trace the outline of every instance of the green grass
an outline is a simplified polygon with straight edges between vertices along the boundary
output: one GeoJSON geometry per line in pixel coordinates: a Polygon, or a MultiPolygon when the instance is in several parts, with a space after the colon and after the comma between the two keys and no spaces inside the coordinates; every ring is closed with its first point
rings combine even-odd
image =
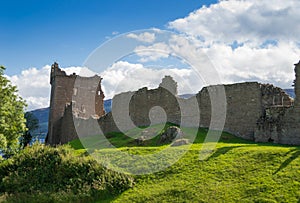
{"type": "Polygon", "coordinates": [[[300,169],[299,148],[293,148],[247,145],[242,146],[234,145],[236,146],[220,144],[211,157],[203,161],[199,161],[199,149],[194,148],[187,153],[175,164],[166,170],[154,174],[137,177],[137,183],[134,188],[125,192],[112,200],[115,202],[214,202],[295,202],[299,201],[300,193],[300,169]]]}
{"type": "MultiPolygon", "coordinates": [[[[255,143],[241,139],[227,133],[223,133],[221,138],[216,147],[207,159],[203,160],[199,160],[199,155],[207,130],[205,129],[200,129],[194,142],[186,153],[176,163],[164,170],[153,174],[135,176],[136,183],[134,187],[117,196],[111,196],[101,199],[97,202],[300,202],[300,147],[271,144],[255,143]]],[[[103,149],[95,151],[94,154],[103,155],[110,154],[114,162],[119,166],[125,166],[130,167],[136,171],[143,170],[144,164],[147,159],[137,162],[130,166],[131,162],[123,159],[119,155],[118,150],[128,151],[131,154],[153,154],[166,148],[166,146],[156,146],[156,142],[155,138],[148,142],[146,146],[134,146],[132,139],[120,134],[112,134],[107,138],[113,143],[117,143],[118,149],[103,149]]],[[[179,147],[171,147],[169,153],[173,155],[188,146],[181,146],[179,147]]],[[[190,138],[196,129],[188,128],[183,128],[184,133],[190,138]]],[[[70,143],[75,148],[81,150],[80,142],[78,140],[70,143]]],[[[172,156],[167,157],[166,161],[171,160],[172,156]]],[[[97,142],[97,141],[90,137],[91,141],[97,142]]]]}

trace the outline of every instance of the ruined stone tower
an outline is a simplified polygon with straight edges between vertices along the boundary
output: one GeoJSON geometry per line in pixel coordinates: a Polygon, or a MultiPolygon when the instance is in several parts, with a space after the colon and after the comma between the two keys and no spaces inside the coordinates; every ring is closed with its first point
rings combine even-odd
{"type": "Polygon", "coordinates": [[[298,110],[300,109],[300,61],[296,64],[295,65],[295,73],[294,88],[295,94],[296,96],[294,102],[294,108],[298,110]]]}
{"type": "Polygon", "coordinates": [[[96,75],[92,77],[83,77],[79,76],[74,73],[72,75],[68,75],[60,69],[56,61],[51,67],[50,79],[51,89],[50,107],[48,129],[48,135],[45,143],[53,145],[65,143],[77,137],[73,122],[73,116],[85,119],[91,117],[98,118],[105,114],[103,107],[104,94],[101,88],[101,77],[96,75]],[[68,123],[68,125],[61,125],[64,123],[68,123]]]}

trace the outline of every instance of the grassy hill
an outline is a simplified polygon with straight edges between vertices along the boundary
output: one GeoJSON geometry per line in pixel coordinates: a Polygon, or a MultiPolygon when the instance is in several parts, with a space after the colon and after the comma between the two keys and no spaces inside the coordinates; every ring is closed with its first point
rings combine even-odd
{"type": "MultiPolygon", "coordinates": [[[[176,155],[177,152],[187,147],[190,147],[185,155],[180,158],[180,160],[165,170],[147,175],[136,175],[135,178],[136,183],[134,187],[116,196],[104,197],[97,202],[300,202],[300,147],[271,144],[255,143],[243,140],[235,137],[227,133],[223,133],[221,138],[210,156],[204,160],[199,160],[199,153],[207,131],[206,129],[200,129],[193,144],[186,146],[171,147],[170,155],[176,155]]],[[[107,135],[111,143],[119,147],[115,149],[101,149],[93,153],[104,157],[109,155],[114,162],[124,166],[131,163],[121,159],[117,150],[127,151],[131,154],[151,154],[164,149],[166,145],[157,146],[157,137],[148,141],[145,146],[135,146],[133,139],[119,133],[107,135]]],[[[69,143],[80,152],[83,150],[79,140],[76,140],[69,143]]],[[[143,168],[144,164],[141,162],[128,167],[138,170],[143,168]]],[[[89,142],[104,146],[101,140],[91,137],[89,142]]],[[[181,130],[188,136],[197,129],[185,128],[181,130]]],[[[128,133],[134,133],[134,130],[128,133]]],[[[154,126],[158,128],[162,126],[154,126]]]]}

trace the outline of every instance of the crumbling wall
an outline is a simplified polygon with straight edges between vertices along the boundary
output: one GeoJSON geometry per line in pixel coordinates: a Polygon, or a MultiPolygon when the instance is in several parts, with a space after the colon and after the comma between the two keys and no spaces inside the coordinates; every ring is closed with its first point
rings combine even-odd
{"type": "Polygon", "coordinates": [[[70,120],[69,118],[73,113],[76,117],[87,118],[91,117],[98,118],[105,114],[103,106],[104,104],[103,102],[104,96],[103,92],[101,88],[101,82],[102,78],[100,76],[86,77],[81,77],[75,74],[68,75],[60,69],[57,63],[55,63],[51,66],[50,81],[51,86],[50,107],[49,118],[48,131],[48,135],[46,139],[46,143],[52,145],[65,143],[71,140],[73,138],[68,136],[64,136],[65,131],[69,134],[68,130],[72,129],[70,120]],[[72,106],[71,110],[65,107],[72,106]],[[65,117],[66,115],[66,119],[62,119],[65,117]]]}
{"type": "Polygon", "coordinates": [[[255,141],[258,142],[269,142],[280,143],[280,138],[282,134],[282,131],[284,127],[283,122],[284,124],[283,118],[286,112],[286,110],[290,107],[277,106],[273,106],[265,109],[264,115],[261,116],[257,121],[257,125],[255,129],[255,141]]]}
{"type": "Polygon", "coordinates": [[[104,135],[105,135],[112,132],[122,132],[116,125],[111,112],[110,112],[98,119],[98,123],[104,135]]]}
{"type": "MultiPolygon", "coordinates": [[[[300,82],[299,78],[300,70],[300,62],[297,64],[295,64],[295,72],[296,78],[294,82],[296,97],[294,101],[285,94],[279,91],[275,90],[276,93],[274,97],[273,95],[273,101],[279,100],[279,102],[269,106],[263,113],[262,117],[258,120],[257,125],[255,131],[255,142],[271,142],[284,144],[288,144],[299,145],[300,143],[300,103],[299,99],[300,89],[300,82]],[[280,104],[280,97],[282,101],[280,104]]],[[[272,98],[270,95],[269,99],[265,99],[270,101],[272,98]]]]}
{"type": "Polygon", "coordinates": [[[283,90],[282,89],[271,84],[261,84],[262,103],[263,107],[266,108],[270,107],[271,106],[283,106],[288,107],[292,105],[293,103],[293,99],[283,90]]]}
{"type": "Polygon", "coordinates": [[[293,107],[284,107],[275,106],[267,108],[265,115],[259,119],[257,125],[255,133],[255,142],[268,142],[285,144],[300,145],[300,124],[299,126],[300,121],[299,112],[293,107]]]}
{"type": "MultiPolygon", "coordinates": [[[[186,99],[178,98],[178,96],[161,87],[149,90],[146,88],[142,88],[135,92],[128,92],[117,95],[113,98],[112,112],[99,119],[99,123],[104,133],[111,132],[123,132],[137,126],[149,126],[150,124],[170,122],[180,125],[192,127],[210,127],[211,119],[211,104],[210,91],[219,91],[218,84],[214,86],[204,87],[196,96],[186,99]],[[195,97],[198,104],[193,104],[195,97]],[[200,118],[200,123],[195,123],[200,118]],[[159,107],[156,111],[154,107],[159,107]]],[[[292,99],[283,91],[279,88],[272,85],[266,85],[255,82],[246,82],[237,84],[223,85],[219,85],[224,87],[225,93],[224,103],[226,103],[226,119],[223,131],[227,131],[245,139],[255,140],[255,130],[257,127],[258,120],[262,118],[266,109],[272,106],[288,105],[292,103],[292,99]]]]}
{"type": "MultiPolygon", "coordinates": [[[[230,132],[240,137],[247,139],[253,140],[254,136],[254,127],[255,129],[257,119],[261,116],[262,112],[261,93],[260,88],[260,84],[255,82],[252,83],[249,82],[245,83],[241,83],[229,85],[224,85],[225,92],[226,96],[222,102],[226,102],[227,106],[226,107],[226,119],[224,129],[225,131],[230,132]]],[[[211,100],[209,92],[209,88],[214,87],[212,86],[203,88],[197,95],[197,98],[199,102],[200,114],[200,126],[205,127],[209,127],[211,120],[211,100]]]]}
{"type": "Polygon", "coordinates": [[[63,117],[60,120],[60,131],[61,131],[58,137],[58,143],[66,143],[70,141],[70,140],[77,139],[77,133],[74,125],[72,109],[72,104],[71,106],[70,104],[65,106],[65,109],[63,117]]]}
{"type": "Polygon", "coordinates": [[[99,124],[101,128],[104,133],[113,132],[124,132],[130,129],[137,127],[144,127],[148,126],[152,124],[156,124],[168,122],[174,123],[180,125],[181,119],[180,103],[182,106],[183,99],[177,97],[177,84],[171,76],[165,76],[157,89],[152,89],[148,90],[146,87],[142,88],[137,91],[133,92],[126,92],[115,95],[112,101],[112,111],[99,119],[99,124]]]}
{"type": "Polygon", "coordinates": [[[52,144],[65,143],[73,139],[77,138],[77,133],[85,135],[94,135],[99,132],[99,125],[104,134],[111,132],[123,132],[137,126],[142,127],[152,124],[169,122],[190,127],[209,127],[211,122],[212,102],[214,102],[210,96],[210,93],[219,94],[219,87],[223,87],[225,92],[224,103],[226,107],[226,118],[224,130],[243,138],[260,142],[271,142],[287,144],[300,144],[300,101],[299,97],[300,87],[300,82],[298,77],[300,70],[299,62],[295,68],[296,74],[295,87],[296,97],[295,102],[281,89],[269,84],[262,84],[255,82],[249,82],[227,85],[220,85],[205,87],[195,96],[188,99],[182,99],[177,96],[177,83],[169,76],[165,77],[158,88],[149,90],[146,88],[142,88],[135,92],[128,92],[117,95],[113,99],[112,108],[112,112],[104,115],[103,104],[103,100],[104,96],[100,86],[101,78],[97,76],[90,78],[84,78],[74,75],[68,76],[54,64],[52,68],[51,77],[52,90],[51,91],[51,101],[49,121],[49,134],[47,143],[52,144]],[[194,122],[197,121],[200,116],[200,123],[194,122]],[[196,106],[201,111],[197,112],[196,106]],[[181,122],[185,119],[185,123],[181,122]]]}
{"type": "Polygon", "coordinates": [[[157,89],[148,90],[147,88],[140,89],[132,95],[129,105],[130,118],[136,126],[148,126],[152,123],[153,124],[169,122],[171,123],[180,124],[181,120],[181,113],[177,95],[174,95],[166,89],[162,87],[158,87],[157,89]]]}
{"type": "Polygon", "coordinates": [[[102,80],[100,76],[94,75],[96,76],[90,77],[84,77],[76,76],[76,80],[71,91],[73,93],[72,98],[72,108],[73,112],[76,117],[85,118],[93,117],[98,118],[105,114],[104,107],[104,96],[103,92],[101,88],[101,80],[102,80]]]}
{"type": "Polygon", "coordinates": [[[66,73],[59,68],[57,63],[54,63],[51,68],[51,79],[50,81],[51,87],[50,106],[48,130],[48,135],[46,141],[46,142],[50,144],[58,144],[60,139],[61,129],[61,119],[63,116],[65,108],[66,105],[71,103],[72,99],[72,92],[75,80],[75,75],[67,76],[66,73]]]}
{"type": "MultiPolygon", "coordinates": [[[[266,110],[273,106],[288,107],[293,103],[293,99],[288,96],[281,88],[268,84],[262,84],[255,82],[236,83],[224,86],[226,97],[226,115],[226,121],[223,130],[229,132],[245,139],[254,140],[267,140],[264,138],[254,138],[258,136],[256,129],[258,124],[257,123],[264,119],[264,117],[266,110]]],[[[199,102],[200,114],[200,126],[208,128],[211,121],[211,100],[209,92],[209,88],[213,89],[214,85],[213,86],[205,87],[196,95],[199,102]]],[[[270,127],[260,128],[263,129],[267,129],[270,127]]],[[[266,137],[264,134],[262,137],[266,137]]]]}
{"type": "Polygon", "coordinates": [[[282,127],[279,140],[278,143],[286,144],[299,145],[300,145],[300,112],[298,108],[293,107],[288,109],[287,110],[283,117],[281,125],[282,127]]]}
{"type": "Polygon", "coordinates": [[[80,138],[97,135],[102,134],[100,126],[98,122],[98,118],[88,117],[90,118],[77,117],[74,113],[73,106],[71,105],[67,105],[63,116],[60,121],[61,125],[61,133],[59,139],[59,143],[66,143],[72,140],[80,138]]]}

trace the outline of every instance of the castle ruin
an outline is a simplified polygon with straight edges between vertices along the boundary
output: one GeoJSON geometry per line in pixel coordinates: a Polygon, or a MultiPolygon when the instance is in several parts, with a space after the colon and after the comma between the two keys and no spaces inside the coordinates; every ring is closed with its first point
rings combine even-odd
{"type": "Polygon", "coordinates": [[[51,89],[51,93],[50,108],[48,126],[48,134],[45,142],[52,145],[66,143],[78,137],[75,133],[71,134],[65,132],[73,132],[74,126],[72,117],[75,116],[84,119],[92,117],[92,118],[97,119],[104,115],[103,103],[104,95],[101,86],[101,77],[96,75],[92,77],[83,77],[79,76],[74,73],[72,75],[68,75],[58,67],[58,63],[54,63],[51,67],[50,79],[51,89]]]}
{"type": "Polygon", "coordinates": [[[192,121],[200,116],[200,122],[189,127],[209,127],[211,121],[212,103],[209,92],[212,91],[217,91],[219,86],[224,87],[226,96],[226,118],[224,130],[242,138],[259,142],[267,142],[300,145],[300,61],[295,67],[296,78],[294,83],[296,96],[295,100],[291,99],[281,88],[268,84],[263,84],[256,82],[248,82],[226,85],[216,85],[205,87],[194,96],[188,99],[180,98],[177,94],[177,84],[170,76],[166,76],[162,81],[158,88],[149,90],[145,87],[133,92],[126,92],[114,96],[112,106],[112,112],[105,114],[103,107],[103,100],[104,96],[101,87],[101,78],[97,76],[86,78],[75,75],[67,76],[64,72],[59,69],[57,63],[53,64],[51,74],[51,99],[49,121],[49,132],[47,143],[52,144],[65,143],[77,137],[73,119],[75,119],[84,126],[90,130],[90,136],[97,132],[89,125],[88,119],[96,120],[104,134],[111,132],[123,132],[137,126],[149,126],[153,120],[149,114],[153,108],[158,106],[164,110],[166,118],[155,118],[154,122],[158,123],[162,121],[165,121],[181,125],[182,118],[192,121]],[[197,100],[199,112],[191,110],[187,113],[181,112],[180,106],[185,105],[194,108],[192,102],[193,98],[197,100]],[[82,92],[76,101],[76,92],[82,92]],[[79,87],[75,83],[75,78],[79,79],[79,87]],[[132,124],[125,124],[128,119],[132,120],[132,124]],[[81,99],[83,94],[86,99],[81,99]],[[128,102],[124,106],[124,101],[128,102]]]}
{"type": "Polygon", "coordinates": [[[294,104],[290,106],[273,105],[265,109],[265,110],[260,118],[257,123],[257,127],[255,130],[255,142],[271,142],[287,144],[293,144],[300,145],[300,60],[295,66],[295,71],[294,90],[296,96],[294,100],[294,104]]]}

